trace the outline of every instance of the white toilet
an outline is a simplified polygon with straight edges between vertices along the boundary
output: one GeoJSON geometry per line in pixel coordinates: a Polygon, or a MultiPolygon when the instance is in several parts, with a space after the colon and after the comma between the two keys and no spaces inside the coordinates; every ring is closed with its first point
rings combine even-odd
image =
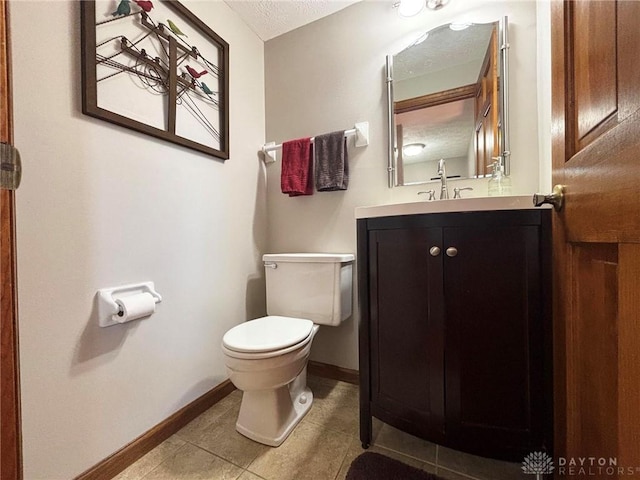
{"type": "Polygon", "coordinates": [[[237,388],[244,392],[236,428],[238,432],[258,442],[272,446],[279,446],[311,407],[314,396],[306,384],[306,367],[312,340],[320,325],[337,326],[352,314],[352,266],[354,258],[353,254],[265,254],[263,259],[266,272],[267,308],[268,316],[245,322],[229,330],[223,337],[223,350],[229,378],[237,388]]]}

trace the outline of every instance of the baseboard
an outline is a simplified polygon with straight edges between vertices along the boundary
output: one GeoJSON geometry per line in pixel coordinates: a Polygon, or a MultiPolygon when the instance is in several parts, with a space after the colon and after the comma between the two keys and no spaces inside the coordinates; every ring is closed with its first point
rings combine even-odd
{"type": "Polygon", "coordinates": [[[172,435],[236,389],[230,381],[226,380],[184,407],[116,452],[85,472],[78,476],[73,480],[110,480],[115,476],[172,435]]]}
{"type": "Polygon", "coordinates": [[[359,384],[359,371],[314,361],[309,361],[307,369],[308,374],[314,375],[325,378],[333,379],[357,385],[359,384]]]}

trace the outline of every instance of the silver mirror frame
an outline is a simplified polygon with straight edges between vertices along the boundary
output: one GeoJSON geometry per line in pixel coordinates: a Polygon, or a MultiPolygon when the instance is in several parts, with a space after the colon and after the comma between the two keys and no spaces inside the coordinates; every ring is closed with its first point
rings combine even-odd
{"type": "MultiPolygon", "coordinates": [[[[510,155],[511,157],[509,134],[509,101],[508,97],[509,87],[509,60],[508,51],[510,47],[508,40],[508,17],[504,16],[498,23],[499,27],[500,83],[499,103],[500,107],[500,122],[502,131],[501,140],[501,154],[506,175],[510,175],[510,155]]],[[[385,72],[387,100],[387,147],[388,161],[387,165],[388,187],[393,188],[397,182],[397,170],[395,148],[395,137],[394,133],[395,127],[393,107],[393,55],[387,55],[385,72]]]]}
{"type": "Polygon", "coordinates": [[[388,176],[388,187],[393,188],[395,184],[396,163],[395,158],[395,138],[393,133],[395,128],[394,123],[393,100],[393,55],[387,55],[386,60],[386,76],[388,116],[387,117],[388,146],[387,144],[388,160],[387,174],[388,176]]]}

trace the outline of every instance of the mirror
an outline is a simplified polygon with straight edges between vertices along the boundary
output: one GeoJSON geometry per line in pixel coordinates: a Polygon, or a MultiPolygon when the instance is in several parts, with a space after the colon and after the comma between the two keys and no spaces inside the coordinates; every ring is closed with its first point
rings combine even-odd
{"type": "Polygon", "coordinates": [[[428,31],[410,46],[395,55],[387,57],[387,67],[389,186],[415,185],[439,180],[437,173],[438,160],[445,159],[447,178],[480,178],[491,175],[493,158],[501,156],[504,161],[505,173],[510,173],[506,107],[508,91],[507,66],[507,49],[499,46],[507,44],[506,17],[502,21],[484,24],[446,24],[428,31]]]}

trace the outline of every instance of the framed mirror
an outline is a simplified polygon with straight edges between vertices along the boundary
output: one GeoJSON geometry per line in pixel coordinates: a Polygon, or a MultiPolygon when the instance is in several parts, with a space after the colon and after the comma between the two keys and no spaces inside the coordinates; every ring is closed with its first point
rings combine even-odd
{"type": "Polygon", "coordinates": [[[502,157],[506,175],[510,170],[508,124],[508,66],[507,17],[500,21],[483,24],[446,24],[426,32],[411,45],[395,55],[387,56],[386,74],[388,109],[388,161],[389,187],[420,184],[438,180],[437,169],[439,160],[444,159],[447,166],[447,178],[481,178],[490,175],[494,157],[502,157]]]}

